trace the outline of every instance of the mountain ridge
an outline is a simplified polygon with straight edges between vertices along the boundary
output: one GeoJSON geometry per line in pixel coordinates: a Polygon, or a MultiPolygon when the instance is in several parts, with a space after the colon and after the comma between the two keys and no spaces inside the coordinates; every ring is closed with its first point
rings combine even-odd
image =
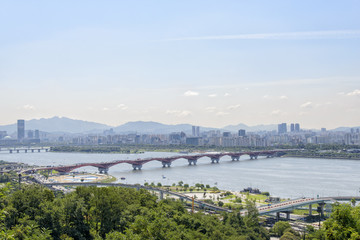
{"type": "MultiPolygon", "coordinates": [[[[33,130],[37,129],[43,132],[55,133],[60,132],[72,134],[90,134],[101,133],[105,130],[113,129],[115,133],[128,133],[151,134],[168,134],[174,132],[184,132],[188,134],[192,134],[192,124],[166,124],[153,121],[132,121],[116,126],[112,126],[94,122],[55,116],[51,118],[45,118],[26,120],[25,123],[25,130],[33,130]]],[[[234,125],[228,125],[221,128],[213,128],[200,126],[200,132],[214,130],[236,132],[240,129],[244,129],[248,132],[269,131],[277,130],[277,124],[264,124],[251,126],[241,123],[234,125]]],[[[0,125],[0,131],[7,131],[9,135],[15,133],[17,129],[16,123],[12,124],[0,125]]],[[[351,127],[339,127],[328,131],[350,131],[351,127]]],[[[352,127],[355,128],[360,128],[360,127],[352,127]]]]}

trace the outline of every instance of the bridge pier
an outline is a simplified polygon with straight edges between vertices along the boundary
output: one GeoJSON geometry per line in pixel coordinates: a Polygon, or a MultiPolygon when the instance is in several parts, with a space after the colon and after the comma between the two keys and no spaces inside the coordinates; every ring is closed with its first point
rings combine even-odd
{"type": "Polygon", "coordinates": [[[29,150],[25,149],[25,153],[27,153],[27,151],[29,150]]]}
{"type": "Polygon", "coordinates": [[[240,157],[241,156],[231,156],[232,161],[236,161],[234,160],[239,161],[240,157]]]}
{"type": "Polygon", "coordinates": [[[13,150],[9,150],[9,153],[13,153],[13,150]]]}
{"type": "Polygon", "coordinates": [[[280,212],[276,212],[276,221],[278,222],[280,219],[280,212]]]}
{"type": "Polygon", "coordinates": [[[216,163],[214,162],[219,163],[220,158],[218,157],[211,157],[211,163],[216,163]]]}
{"type": "Polygon", "coordinates": [[[194,160],[188,159],[189,166],[190,165],[196,165],[197,161],[196,159],[194,160]]]}
{"type": "Polygon", "coordinates": [[[309,216],[312,216],[312,204],[310,204],[309,207],[309,216]]]}
{"type": "Polygon", "coordinates": [[[250,158],[251,160],[259,158],[258,157],[258,155],[250,155],[250,158]]]}
{"type": "Polygon", "coordinates": [[[34,149],[31,149],[31,152],[34,153],[34,149]]]}
{"type": "Polygon", "coordinates": [[[40,148],[39,150],[38,148],[38,152],[41,152],[40,148]]]}
{"type": "Polygon", "coordinates": [[[102,167],[98,167],[98,168],[99,173],[103,174],[101,173],[108,174],[108,172],[109,168],[102,167]]]}
{"type": "Polygon", "coordinates": [[[17,153],[21,152],[19,151],[21,150],[16,150],[17,153]]]}
{"type": "Polygon", "coordinates": [[[168,167],[172,166],[171,165],[171,162],[163,162],[165,161],[162,162],[163,168],[168,167]]]}
{"type": "Polygon", "coordinates": [[[290,213],[292,212],[289,211],[287,212],[286,213],[286,219],[289,220],[290,220],[290,213]]]}
{"type": "Polygon", "coordinates": [[[160,200],[163,200],[163,191],[160,191],[160,200]]]}
{"type": "Polygon", "coordinates": [[[46,152],[50,151],[48,150],[50,149],[45,149],[46,152]]]}
{"type": "Polygon", "coordinates": [[[142,166],[141,164],[132,164],[133,170],[141,170],[142,166]]]}

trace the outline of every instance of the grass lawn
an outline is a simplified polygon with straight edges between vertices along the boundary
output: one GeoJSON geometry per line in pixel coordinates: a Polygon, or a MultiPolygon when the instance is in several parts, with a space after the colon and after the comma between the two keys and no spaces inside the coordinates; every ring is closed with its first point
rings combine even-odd
{"type": "Polygon", "coordinates": [[[265,202],[266,199],[268,199],[268,197],[264,195],[260,194],[249,194],[247,197],[248,200],[255,200],[257,202],[265,202]]]}

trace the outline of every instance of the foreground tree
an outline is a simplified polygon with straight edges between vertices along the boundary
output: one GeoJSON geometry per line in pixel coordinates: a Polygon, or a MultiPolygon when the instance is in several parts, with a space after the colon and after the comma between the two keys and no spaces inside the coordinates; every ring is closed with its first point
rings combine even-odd
{"type": "Polygon", "coordinates": [[[139,190],[116,187],[101,188],[93,187],[78,187],[75,191],[64,196],[60,195],[56,197],[49,189],[39,186],[24,186],[22,190],[0,194],[0,239],[72,239],[76,240],[99,239],[200,239],[269,239],[267,230],[259,225],[258,214],[255,207],[249,202],[249,214],[244,218],[238,213],[223,213],[221,217],[201,213],[191,214],[184,207],[182,202],[167,199],[160,201],[146,190],[139,190]]]}
{"type": "Polygon", "coordinates": [[[321,229],[312,233],[308,237],[308,239],[327,239],[331,240],[346,239],[360,239],[360,206],[354,207],[349,204],[340,204],[338,203],[333,206],[333,211],[329,219],[324,222],[321,229]]]}

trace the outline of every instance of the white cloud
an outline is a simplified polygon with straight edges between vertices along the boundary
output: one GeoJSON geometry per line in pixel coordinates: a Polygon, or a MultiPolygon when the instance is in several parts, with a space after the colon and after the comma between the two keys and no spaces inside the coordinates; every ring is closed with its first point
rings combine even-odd
{"type": "Polygon", "coordinates": [[[224,112],[220,111],[221,112],[217,112],[216,115],[219,116],[225,116],[230,114],[228,112],[224,112]]]}
{"type": "Polygon", "coordinates": [[[191,37],[168,39],[164,41],[188,41],[211,40],[281,40],[316,39],[351,39],[356,38],[354,39],[360,38],[360,30],[330,30],[328,31],[318,31],[296,32],[270,33],[245,34],[231,35],[204,36],[196,37],[191,37]]]}
{"type": "Polygon", "coordinates": [[[27,104],[23,106],[23,109],[28,110],[35,110],[35,107],[32,105],[27,104]]]}
{"type": "Polygon", "coordinates": [[[224,96],[225,97],[227,97],[231,95],[229,93],[225,93],[224,96]]]}
{"type": "Polygon", "coordinates": [[[181,110],[183,111],[177,110],[167,110],[166,113],[169,114],[174,115],[178,117],[185,117],[191,115],[191,112],[187,110],[181,110]]]}
{"type": "Polygon", "coordinates": [[[129,109],[127,108],[129,107],[124,104],[120,104],[116,107],[121,110],[124,110],[129,109]]]}
{"type": "Polygon", "coordinates": [[[192,91],[188,90],[190,91],[186,91],[184,94],[184,96],[197,96],[200,94],[198,92],[192,91]]]}
{"type": "Polygon", "coordinates": [[[280,115],[282,112],[279,110],[273,110],[271,113],[271,115],[280,115]]]}
{"type": "Polygon", "coordinates": [[[216,95],[218,94],[211,94],[207,96],[213,98],[218,96],[216,95]]]}
{"type": "Polygon", "coordinates": [[[109,111],[109,108],[105,107],[101,110],[105,111],[109,111]]]}
{"type": "Polygon", "coordinates": [[[208,112],[214,112],[216,109],[216,107],[208,107],[204,109],[208,112]]]}
{"type": "Polygon", "coordinates": [[[309,101],[305,103],[299,106],[302,108],[313,108],[313,103],[310,101],[309,101]]]}
{"type": "Polygon", "coordinates": [[[304,116],[308,114],[308,112],[299,112],[298,115],[300,116],[304,116]]]}
{"type": "Polygon", "coordinates": [[[280,96],[277,97],[277,96],[264,95],[263,98],[266,99],[271,99],[272,100],[277,99],[284,100],[288,99],[288,97],[284,95],[280,96]]]}
{"type": "Polygon", "coordinates": [[[319,103],[315,105],[316,108],[321,107],[327,106],[332,104],[332,102],[328,102],[324,103],[319,103]]]}
{"type": "Polygon", "coordinates": [[[227,109],[231,110],[236,109],[241,107],[241,105],[239,104],[235,105],[232,105],[227,107],[227,109]]]}
{"type": "Polygon", "coordinates": [[[360,90],[359,89],[355,89],[354,91],[347,93],[347,96],[356,96],[360,95],[360,90]]]}

